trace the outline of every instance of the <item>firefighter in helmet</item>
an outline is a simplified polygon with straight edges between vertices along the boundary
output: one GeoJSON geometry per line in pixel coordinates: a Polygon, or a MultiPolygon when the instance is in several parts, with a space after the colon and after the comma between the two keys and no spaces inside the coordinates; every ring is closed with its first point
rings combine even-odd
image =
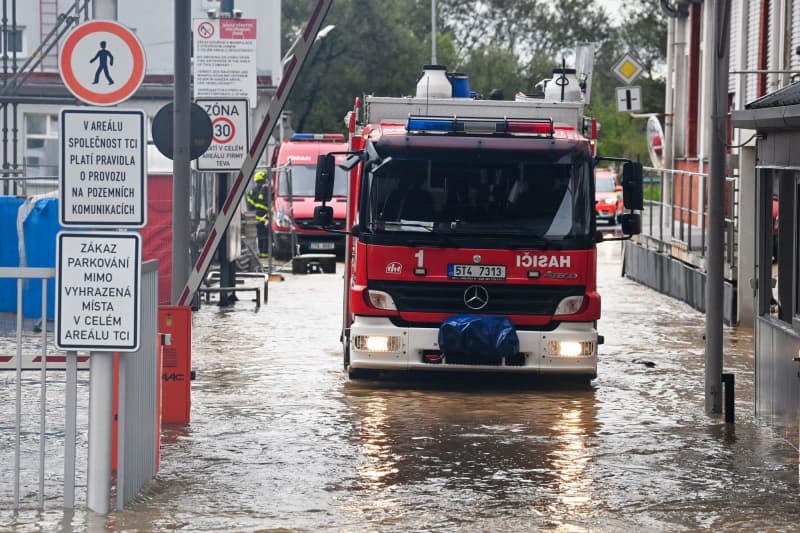
{"type": "Polygon", "coordinates": [[[259,253],[260,257],[268,257],[269,228],[269,201],[268,188],[266,182],[266,173],[262,170],[258,170],[254,176],[254,187],[248,192],[247,197],[248,207],[255,212],[257,223],[257,233],[259,253]]]}

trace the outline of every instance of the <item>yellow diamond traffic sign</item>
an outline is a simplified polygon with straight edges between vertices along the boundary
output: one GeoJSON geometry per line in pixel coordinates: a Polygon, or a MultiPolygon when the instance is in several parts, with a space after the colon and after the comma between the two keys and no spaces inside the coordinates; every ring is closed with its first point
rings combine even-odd
{"type": "Polygon", "coordinates": [[[612,69],[613,73],[626,84],[630,84],[640,75],[643,70],[643,66],[639,60],[630,53],[626,53],[615,65],[612,69]]]}

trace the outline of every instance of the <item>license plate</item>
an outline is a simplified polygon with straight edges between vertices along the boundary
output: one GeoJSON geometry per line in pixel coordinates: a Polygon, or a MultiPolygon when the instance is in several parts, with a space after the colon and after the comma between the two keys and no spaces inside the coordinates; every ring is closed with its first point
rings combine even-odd
{"type": "Polygon", "coordinates": [[[452,279],[479,280],[506,280],[506,266],[502,265],[487,265],[465,264],[448,264],[448,277],[452,279]]]}
{"type": "Polygon", "coordinates": [[[309,249],[314,250],[330,250],[335,248],[335,243],[331,242],[311,242],[309,245],[309,249]]]}

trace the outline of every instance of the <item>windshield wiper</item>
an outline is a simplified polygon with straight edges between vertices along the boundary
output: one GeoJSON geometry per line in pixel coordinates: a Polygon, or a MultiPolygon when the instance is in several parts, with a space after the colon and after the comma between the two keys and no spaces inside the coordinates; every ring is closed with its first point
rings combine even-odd
{"type": "MultiPolygon", "coordinates": [[[[428,224],[419,222],[388,221],[383,221],[374,223],[381,229],[385,229],[388,225],[388,227],[404,228],[402,227],[415,228],[419,228],[424,230],[429,233],[433,233],[433,223],[428,224]]],[[[414,229],[409,231],[415,231],[414,229]]]]}

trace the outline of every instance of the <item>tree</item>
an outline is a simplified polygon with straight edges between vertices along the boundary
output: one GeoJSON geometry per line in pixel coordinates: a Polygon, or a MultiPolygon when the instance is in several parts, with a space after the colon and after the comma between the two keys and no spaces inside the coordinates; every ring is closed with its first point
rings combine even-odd
{"type": "MultiPolygon", "coordinates": [[[[347,111],[352,108],[354,99],[365,94],[398,96],[412,94],[423,64],[430,62],[429,10],[422,9],[423,3],[412,0],[352,0],[334,3],[325,23],[337,26],[327,37],[316,42],[291,94],[287,106],[294,111],[294,126],[297,131],[334,132],[343,131],[342,119],[347,111]]],[[[300,0],[283,14],[288,18],[284,26],[288,28],[284,41],[291,43],[291,38],[302,26],[313,4],[310,0],[300,0]]],[[[442,62],[451,61],[455,56],[453,40],[444,34],[437,37],[438,56],[442,62]]]]}
{"type": "MultiPolygon", "coordinates": [[[[666,53],[666,25],[657,3],[650,0],[624,0],[625,18],[616,26],[601,6],[590,0],[438,0],[437,57],[440,64],[469,75],[471,88],[486,97],[493,88],[501,89],[508,100],[518,91],[530,93],[537,82],[552,77],[552,69],[560,64],[563,56],[571,66],[576,43],[586,41],[596,43],[591,105],[586,112],[598,116],[602,125],[600,145],[606,155],[645,156],[644,120],[616,113],[615,90],[622,83],[610,72],[614,64],[626,51],[634,52],[646,68],[636,83],[642,85],[645,112],[662,112],[664,96],[663,66],[666,53]]],[[[413,94],[422,65],[430,62],[430,0],[342,0],[335,2],[325,22],[337,28],[315,44],[290,96],[288,106],[295,114],[296,130],[330,132],[343,131],[343,115],[352,108],[355,97],[366,94],[397,96],[413,94]]],[[[293,0],[283,4],[284,50],[288,48],[302,29],[315,0],[293,0]]]]}

